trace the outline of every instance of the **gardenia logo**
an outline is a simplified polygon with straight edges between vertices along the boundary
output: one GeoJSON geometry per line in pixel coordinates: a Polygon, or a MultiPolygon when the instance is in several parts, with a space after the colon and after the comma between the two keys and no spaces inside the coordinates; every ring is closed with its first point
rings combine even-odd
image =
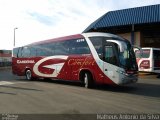
{"type": "Polygon", "coordinates": [[[20,64],[31,63],[35,63],[35,61],[33,60],[17,60],[17,63],[20,64]]]}

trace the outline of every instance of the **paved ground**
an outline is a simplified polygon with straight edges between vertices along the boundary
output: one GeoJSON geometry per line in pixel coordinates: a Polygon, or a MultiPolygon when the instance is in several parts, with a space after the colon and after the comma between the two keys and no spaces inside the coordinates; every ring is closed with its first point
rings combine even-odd
{"type": "Polygon", "coordinates": [[[94,89],[88,89],[84,88],[81,84],[77,83],[67,82],[62,82],[45,80],[33,81],[26,81],[23,77],[19,77],[13,76],[10,69],[0,69],[0,113],[14,113],[16,114],[21,113],[30,114],[28,113],[37,114],[48,114],[52,113],[56,114],[77,114],[82,113],[86,114],[109,113],[145,113],[149,114],[154,113],[160,113],[160,79],[156,78],[158,75],[141,75],[138,83],[122,87],[102,86],[98,86],[94,89]]]}

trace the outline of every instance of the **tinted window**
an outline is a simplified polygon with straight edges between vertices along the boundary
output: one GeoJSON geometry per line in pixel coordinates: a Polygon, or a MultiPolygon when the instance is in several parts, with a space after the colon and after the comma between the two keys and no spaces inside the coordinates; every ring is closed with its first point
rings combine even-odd
{"type": "Polygon", "coordinates": [[[160,70],[160,51],[158,50],[153,50],[154,64],[154,70],[160,70]]]}
{"type": "Polygon", "coordinates": [[[13,51],[13,57],[18,57],[18,54],[19,48],[14,48],[13,51]]]}
{"type": "Polygon", "coordinates": [[[90,54],[90,50],[88,45],[85,39],[75,39],[77,40],[73,40],[69,41],[69,47],[68,45],[69,49],[70,54],[90,54]]]}
{"type": "Polygon", "coordinates": [[[26,46],[24,48],[23,46],[22,53],[21,57],[30,57],[30,48],[26,46]]]}
{"type": "Polygon", "coordinates": [[[103,59],[103,52],[102,43],[103,39],[106,39],[103,37],[90,37],[90,39],[98,54],[101,59],[103,59]]]}
{"type": "Polygon", "coordinates": [[[43,49],[41,45],[38,45],[34,46],[34,47],[36,51],[36,56],[42,56],[42,53],[43,49]]]}
{"type": "Polygon", "coordinates": [[[160,60],[160,51],[158,50],[153,50],[154,61],[155,60],[160,60]]]}
{"type": "Polygon", "coordinates": [[[106,62],[116,65],[117,63],[116,55],[114,51],[113,46],[105,46],[105,56],[104,54],[105,60],[106,62]]]}
{"type": "Polygon", "coordinates": [[[145,58],[149,58],[150,54],[150,50],[148,49],[142,49],[142,56],[140,55],[140,51],[138,50],[135,51],[136,58],[142,58],[140,57],[145,58]]]}
{"type": "Polygon", "coordinates": [[[27,57],[42,56],[46,56],[61,55],[78,54],[90,54],[90,50],[86,41],[84,40],[86,39],[77,39],[75,40],[70,40],[59,42],[49,43],[45,44],[33,45],[29,47],[26,46],[19,50],[18,55],[20,57],[27,57]]]}
{"type": "Polygon", "coordinates": [[[20,57],[18,58],[22,57],[22,47],[20,47],[18,51],[18,56],[16,57],[20,57]]]}
{"type": "Polygon", "coordinates": [[[63,42],[57,42],[55,45],[55,55],[68,55],[69,53],[69,42],[67,41],[63,42]]]}
{"type": "Polygon", "coordinates": [[[53,56],[54,54],[54,44],[52,43],[48,44],[45,44],[35,45],[34,48],[33,48],[36,53],[35,52],[36,56],[53,56]]]}
{"type": "Polygon", "coordinates": [[[55,43],[46,43],[48,44],[44,44],[43,47],[45,52],[45,56],[53,56],[55,53],[55,43]]]}
{"type": "Polygon", "coordinates": [[[36,50],[34,46],[31,46],[30,49],[30,57],[35,57],[36,55],[36,50]]]}

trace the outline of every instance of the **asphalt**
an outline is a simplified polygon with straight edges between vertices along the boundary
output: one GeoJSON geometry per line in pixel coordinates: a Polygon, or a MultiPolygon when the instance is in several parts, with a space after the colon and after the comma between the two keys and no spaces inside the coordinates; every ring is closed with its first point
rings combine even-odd
{"type": "Polygon", "coordinates": [[[0,113],[25,114],[103,114],[101,113],[108,114],[118,114],[122,113],[133,114],[149,114],[156,113],[160,114],[160,80],[155,74],[151,75],[143,75],[139,77],[139,81],[137,83],[129,85],[118,87],[105,85],[103,86],[97,86],[93,89],[88,89],[84,88],[82,84],[73,82],[69,82],[48,80],[44,80],[28,81],[23,78],[25,77],[19,77],[12,75],[11,68],[5,69],[0,69],[0,113]]]}

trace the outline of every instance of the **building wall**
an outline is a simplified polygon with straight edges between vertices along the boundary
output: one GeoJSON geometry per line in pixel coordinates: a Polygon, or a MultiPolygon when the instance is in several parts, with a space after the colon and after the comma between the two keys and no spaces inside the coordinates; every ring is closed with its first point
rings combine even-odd
{"type": "Polygon", "coordinates": [[[140,45],[141,37],[141,33],[139,32],[135,32],[135,35],[134,39],[135,37],[134,41],[134,45],[139,46],[140,48],[141,44],[140,45]]]}
{"type": "MultiPolygon", "coordinates": [[[[139,46],[140,46],[141,35],[140,34],[142,33],[138,32],[134,32],[134,45],[139,46]]],[[[127,33],[119,34],[118,35],[130,41],[131,43],[131,32],[127,33]]]]}
{"type": "Polygon", "coordinates": [[[0,50],[0,67],[7,66],[11,66],[12,59],[11,55],[12,55],[10,50],[0,50]]]}
{"type": "Polygon", "coordinates": [[[141,45],[143,47],[151,47],[160,48],[160,27],[159,30],[153,30],[155,29],[149,30],[144,30],[141,35],[142,36],[141,45]]]}

